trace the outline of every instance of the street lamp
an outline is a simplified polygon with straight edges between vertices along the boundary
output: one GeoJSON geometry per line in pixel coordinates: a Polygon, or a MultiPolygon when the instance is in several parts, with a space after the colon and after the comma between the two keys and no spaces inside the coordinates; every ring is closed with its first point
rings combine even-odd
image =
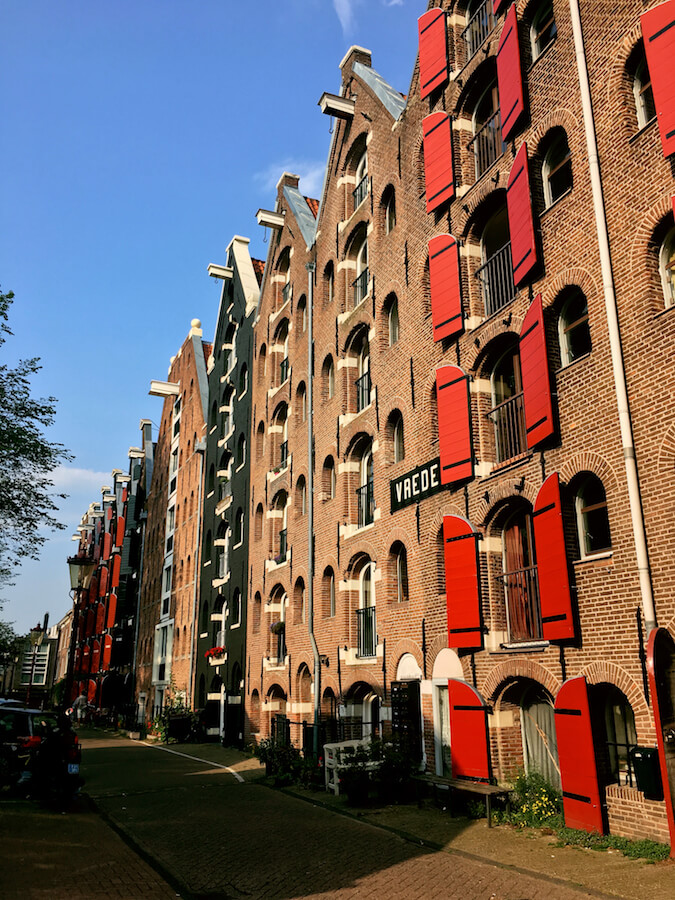
{"type": "Polygon", "coordinates": [[[76,556],[67,559],[69,570],[71,589],[73,595],[73,614],[71,626],[71,633],[66,681],[63,697],[63,701],[66,707],[70,705],[71,697],[76,641],[77,643],[79,608],[80,598],[82,591],[88,589],[97,564],[90,557],[76,556]]]}
{"type": "Polygon", "coordinates": [[[29,633],[29,637],[31,649],[31,665],[29,678],[26,695],[26,706],[30,706],[30,699],[31,687],[33,683],[35,670],[36,658],[46,632],[49,615],[45,614],[43,627],[38,623],[29,633]]]}

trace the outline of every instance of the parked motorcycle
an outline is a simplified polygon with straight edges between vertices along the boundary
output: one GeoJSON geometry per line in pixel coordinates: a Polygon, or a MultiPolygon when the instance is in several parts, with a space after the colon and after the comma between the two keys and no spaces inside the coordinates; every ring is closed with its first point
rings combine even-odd
{"type": "Polygon", "coordinates": [[[60,715],[56,728],[46,728],[39,743],[31,747],[31,756],[28,766],[31,775],[29,791],[30,795],[46,805],[54,805],[62,809],[67,809],[84,784],[84,780],[80,774],[81,750],[78,737],[74,732],[67,717],[60,715]]]}

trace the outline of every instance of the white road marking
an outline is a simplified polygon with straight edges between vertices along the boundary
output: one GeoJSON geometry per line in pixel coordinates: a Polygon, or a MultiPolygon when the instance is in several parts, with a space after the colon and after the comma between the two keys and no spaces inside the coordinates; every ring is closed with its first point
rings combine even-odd
{"type": "Polygon", "coordinates": [[[244,779],[235,771],[229,767],[215,762],[176,751],[169,748],[146,742],[140,741],[142,745],[152,749],[155,749],[170,753],[195,761],[208,764],[209,766],[223,769],[235,777],[238,782],[244,783],[244,779]]]}

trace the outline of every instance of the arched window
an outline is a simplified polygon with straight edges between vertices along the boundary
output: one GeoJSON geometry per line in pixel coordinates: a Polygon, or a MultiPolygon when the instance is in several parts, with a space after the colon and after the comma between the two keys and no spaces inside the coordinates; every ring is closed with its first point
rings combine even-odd
{"type": "Polygon", "coordinates": [[[536,60],[556,37],[557,33],[557,28],[554,16],[552,0],[544,0],[535,14],[530,29],[530,38],[532,57],[532,61],[536,60]]]}
{"type": "Polygon", "coordinates": [[[278,473],[288,465],[289,458],[288,437],[288,408],[286,403],[282,403],[276,409],[272,421],[273,435],[272,458],[272,463],[273,471],[278,473]]]}
{"type": "Polygon", "coordinates": [[[298,578],[296,581],[293,594],[294,624],[304,624],[306,619],[305,598],[305,586],[303,578],[298,578]]]}
{"type": "Polygon", "coordinates": [[[602,784],[616,784],[634,786],[634,775],[631,752],[637,746],[637,737],[633,710],[626,696],[616,686],[606,683],[590,686],[589,696],[592,716],[598,724],[598,730],[602,743],[597,748],[598,776],[602,784]]]}
{"type": "Polygon", "coordinates": [[[374,580],[374,563],[368,561],[362,567],[359,576],[359,607],[357,616],[357,653],[359,657],[371,658],[376,656],[377,640],[375,591],[374,580]]]}
{"type": "Polygon", "coordinates": [[[262,614],[262,598],[261,594],[258,590],[254,596],[253,613],[253,618],[252,627],[253,633],[259,633],[262,614]]]}
{"type": "Polygon", "coordinates": [[[545,203],[545,208],[549,207],[573,187],[572,174],[571,155],[566,134],[562,129],[557,129],[544,156],[542,167],[542,179],[545,203]]]}
{"type": "Polygon", "coordinates": [[[517,456],[527,448],[519,353],[517,343],[513,342],[497,358],[490,373],[492,408],[488,414],[493,424],[494,429],[496,462],[503,462],[517,456]]]}
{"type": "Polygon", "coordinates": [[[502,536],[503,573],[506,607],[508,638],[511,643],[518,643],[541,640],[542,636],[542,627],[536,576],[536,560],[531,511],[524,508],[519,508],[509,514],[504,522],[502,536]]]}
{"type": "Polygon", "coordinates": [[[558,331],[562,365],[564,366],[585,355],[591,351],[591,341],[588,317],[588,309],[586,297],[578,288],[572,288],[562,303],[558,320],[558,331]]]}
{"type": "Polygon", "coordinates": [[[635,69],[633,79],[633,92],[638,126],[640,129],[644,127],[655,118],[656,112],[650,76],[645,55],[644,46],[642,42],[635,52],[635,69]]]}
{"type": "Polygon", "coordinates": [[[385,191],[383,196],[382,203],[385,235],[391,233],[396,224],[396,210],[395,191],[391,184],[385,191]]]}
{"type": "Polygon", "coordinates": [[[355,244],[354,251],[354,257],[356,264],[356,277],[352,284],[353,294],[353,307],[356,308],[366,297],[368,293],[369,283],[368,252],[368,245],[367,238],[364,231],[362,239],[355,244]]]}
{"type": "Polygon", "coordinates": [[[306,422],[307,416],[307,397],[305,383],[301,382],[298,387],[296,394],[296,404],[297,408],[296,413],[298,422],[302,423],[306,422]]]}
{"type": "Polygon", "coordinates": [[[335,285],[334,274],[334,267],[332,262],[329,262],[324,270],[323,281],[323,291],[324,303],[331,304],[334,299],[334,289],[335,285]]]}
{"type": "Polygon", "coordinates": [[[403,460],[405,456],[404,439],[404,431],[402,414],[398,413],[393,422],[392,440],[393,450],[393,460],[395,464],[403,460]]]}
{"type": "Polygon", "coordinates": [[[266,376],[267,358],[267,349],[266,344],[262,344],[258,357],[258,377],[262,379],[266,376]]]}
{"type": "Polygon", "coordinates": [[[209,529],[206,534],[204,542],[204,563],[210,562],[212,557],[213,544],[212,533],[210,529],[209,529]]]}
{"type": "Polygon", "coordinates": [[[300,475],[296,483],[296,508],[298,516],[305,516],[307,512],[307,492],[306,481],[304,475],[300,475]]]}
{"type": "Polygon", "coordinates": [[[257,541],[261,540],[263,531],[264,513],[262,503],[259,503],[256,509],[254,523],[254,540],[257,541]]]}
{"type": "Polygon", "coordinates": [[[237,469],[244,465],[246,460],[246,440],[244,435],[242,434],[239,438],[237,445],[236,466],[237,469]]]}
{"type": "Polygon", "coordinates": [[[580,558],[584,559],[608,551],[612,548],[607,502],[603,483],[594,475],[589,473],[581,476],[572,483],[580,558]]]}
{"type": "Polygon", "coordinates": [[[474,106],[471,118],[473,137],[469,145],[473,151],[475,162],[475,181],[479,180],[491,165],[503,154],[505,146],[502,140],[499,110],[499,102],[496,78],[493,76],[479,96],[474,106]]]}
{"type": "Polygon", "coordinates": [[[374,471],[372,449],[369,444],[363,451],[359,464],[359,487],[357,491],[357,524],[359,528],[364,527],[373,523],[375,506],[374,501],[374,471]]]}
{"type": "Polygon", "coordinates": [[[515,295],[513,275],[509,227],[506,207],[503,206],[492,215],[483,228],[480,241],[481,257],[481,265],[477,272],[477,276],[480,282],[485,314],[491,316],[511,301],[515,295]]]}
{"type": "Polygon", "coordinates": [[[238,587],[234,591],[232,598],[229,605],[229,627],[238,627],[241,623],[241,593],[238,587]]]}
{"type": "Polygon", "coordinates": [[[357,378],[355,383],[356,395],[356,411],[359,412],[369,406],[371,401],[370,351],[367,333],[364,331],[354,345],[354,350],[357,360],[357,378]]]}
{"type": "Polygon", "coordinates": [[[287,495],[285,491],[280,491],[275,497],[272,504],[273,516],[273,551],[275,563],[280,564],[287,561],[288,555],[287,530],[287,495]]]}
{"type": "Polygon", "coordinates": [[[334,461],[332,456],[328,456],[324,462],[322,474],[322,486],[323,500],[327,501],[335,498],[336,492],[336,478],[334,461]]]}
{"type": "Polygon", "coordinates": [[[675,305],[675,228],[671,228],[667,234],[660,248],[659,263],[660,274],[662,283],[665,307],[668,308],[675,305]]]}
{"type": "Polygon", "coordinates": [[[276,331],[274,341],[274,349],[280,362],[279,363],[276,376],[277,382],[276,386],[278,387],[286,381],[290,373],[290,367],[288,354],[289,336],[288,320],[284,319],[280,324],[276,331]]]}
{"type": "Polygon", "coordinates": [[[330,399],[334,396],[335,390],[335,371],[332,356],[329,355],[325,358],[322,369],[322,393],[324,399],[330,399]]]}
{"type": "Polygon", "coordinates": [[[390,347],[399,341],[399,319],[398,302],[396,296],[392,295],[385,304],[385,311],[387,316],[388,338],[388,346],[390,347]]]}
{"type": "Polygon", "coordinates": [[[239,376],[239,395],[240,397],[246,393],[248,386],[248,372],[246,364],[242,364],[239,376]]]}
{"type": "Polygon", "coordinates": [[[390,553],[393,578],[395,589],[395,594],[394,598],[398,603],[409,600],[408,581],[407,554],[405,547],[401,542],[397,541],[392,546],[390,553]]]}
{"type": "Polygon", "coordinates": [[[243,543],[244,531],[244,515],[243,511],[240,507],[236,513],[235,517],[234,532],[234,540],[233,542],[235,547],[243,543]]]}
{"type": "Polygon", "coordinates": [[[336,605],[335,578],[333,570],[330,566],[324,570],[322,579],[323,597],[323,613],[325,618],[333,618],[336,614],[336,605]]]}
{"type": "Polygon", "coordinates": [[[306,332],[307,324],[307,303],[306,296],[303,294],[298,301],[296,313],[296,318],[298,326],[298,334],[306,332]]]}
{"type": "Polygon", "coordinates": [[[364,151],[361,156],[356,166],[355,175],[355,188],[353,192],[354,210],[358,208],[365,199],[368,194],[368,166],[367,151],[364,151]]]}
{"type": "Polygon", "coordinates": [[[264,423],[261,419],[256,432],[256,459],[260,460],[264,457],[265,431],[264,423]]]}
{"type": "Polygon", "coordinates": [[[200,629],[200,633],[208,632],[209,620],[209,609],[208,602],[205,600],[202,605],[199,625],[200,629]]]}

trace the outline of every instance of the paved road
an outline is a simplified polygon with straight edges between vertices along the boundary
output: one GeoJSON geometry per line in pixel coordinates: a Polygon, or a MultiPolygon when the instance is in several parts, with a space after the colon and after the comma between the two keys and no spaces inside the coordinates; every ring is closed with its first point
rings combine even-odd
{"type": "MultiPolygon", "coordinates": [[[[146,856],[151,859],[171,883],[183,886],[180,894],[193,900],[257,898],[322,898],[416,900],[423,898],[461,898],[467,900],[574,900],[587,895],[546,879],[535,878],[492,865],[417,846],[385,831],[257,784],[258,765],[233,752],[230,770],[193,757],[214,757],[214,748],[172,747],[173,752],[125,740],[84,738],[84,762],[87,790],[106,817],[146,856]]],[[[229,764],[219,747],[216,755],[229,764]]]]}

